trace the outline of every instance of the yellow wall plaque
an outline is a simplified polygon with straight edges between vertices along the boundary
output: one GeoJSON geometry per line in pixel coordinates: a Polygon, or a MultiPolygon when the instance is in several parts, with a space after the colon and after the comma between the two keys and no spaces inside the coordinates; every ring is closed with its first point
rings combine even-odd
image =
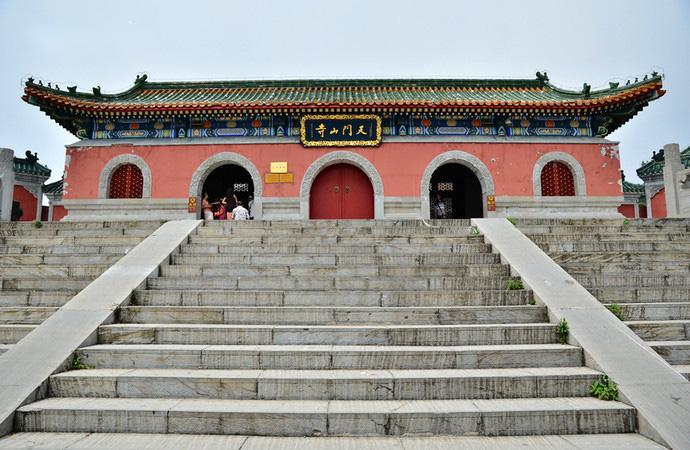
{"type": "Polygon", "coordinates": [[[287,173],[288,169],[288,163],[286,162],[271,162],[270,165],[270,173],[277,174],[282,174],[287,173]]]}

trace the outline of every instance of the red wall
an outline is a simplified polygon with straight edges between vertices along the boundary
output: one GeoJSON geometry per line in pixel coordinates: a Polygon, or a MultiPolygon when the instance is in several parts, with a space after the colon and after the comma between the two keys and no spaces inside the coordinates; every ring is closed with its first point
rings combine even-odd
{"type": "MultiPolygon", "coordinates": [[[[534,164],[542,154],[554,151],[569,153],[579,161],[585,170],[588,196],[621,196],[619,160],[608,152],[602,155],[600,144],[498,143],[443,143],[387,142],[376,148],[365,149],[355,148],[344,149],[364,156],[372,162],[382,177],[385,196],[419,196],[421,179],[425,168],[433,158],[447,151],[460,150],[471,154],[482,160],[492,173],[496,195],[533,196],[532,175],[534,164]]],[[[243,155],[252,161],[262,175],[269,171],[270,161],[287,161],[289,171],[294,173],[294,184],[264,184],[264,197],[298,197],[303,175],[312,162],[333,149],[306,149],[300,143],[272,144],[216,144],[139,146],[128,143],[105,147],[76,147],[67,149],[69,165],[66,174],[66,188],[62,198],[69,199],[97,198],[98,192],[98,179],[104,165],[115,156],[125,153],[138,155],[146,161],[152,171],[152,198],[187,198],[191,176],[200,164],[214,154],[227,151],[243,155]]]]}
{"type": "Polygon", "coordinates": [[[60,220],[67,215],[67,211],[64,206],[59,205],[54,207],[53,212],[53,221],[58,221],[60,220]]]}
{"type": "Polygon", "coordinates": [[[22,210],[23,210],[23,214],[19,220],[22,221],[35,221],[36,219],[37,200],[35,196],[21,185],[15,184],[13,196],[13,201],[19,202],[22,210]]]}
{"type": "Polygon", "coordinates": [[[618,212],[622,214],[624,216],[628,218],[635,218],[635,212],[634,205],[630,204],[623,204],[618,207],[618,212]]]}
{"type": "Polygon", "coordinates": [[[651,212],[653,218],[663,218],[667,217],[667,212],[665,198],[665,190],[663,187],[660,191],[651,198],[651,212]]]}

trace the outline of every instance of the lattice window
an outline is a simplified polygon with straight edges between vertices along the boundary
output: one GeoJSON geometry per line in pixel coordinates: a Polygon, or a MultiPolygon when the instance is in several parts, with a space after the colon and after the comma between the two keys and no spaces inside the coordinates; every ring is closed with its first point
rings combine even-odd
{"type": "Polygon", "coordinates": [[[575,196],[574,178],[571,170],[566,164],[556,161],[552,161],[545,165],[541,173],[541,182],[542,196],[575,196]]]}
{"type": "Polygon", "coordinates": [[[233,187],[235,193],[236,192],[249,192],[249,184],[247,183],[235,183],[233,187]]]}
{"type": "Polygon", "coordinates": [[[437,190],[440,191],[453,191],[453,182],[441,182],[437,183],[437,190]]]}
{"type": "Polygon", "coordinates": [[[135,164],[125,164],[118,167],[113,173],[110,180],[109,193],[109,198],[142,198],[143,194],[143,176],[141,171],[135,164]]]}

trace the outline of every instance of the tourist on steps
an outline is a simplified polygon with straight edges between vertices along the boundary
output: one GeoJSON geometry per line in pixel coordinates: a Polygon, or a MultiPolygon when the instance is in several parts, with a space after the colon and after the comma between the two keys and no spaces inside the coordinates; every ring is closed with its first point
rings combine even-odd
{"type": "Polygon", "coordinates": [[[228,215],[227,210],[227,200],[224,196],[220,201],[219,204],[218,211],[214,212],[213,215],[216,220],[226,220],[228,215]]]}
{"type": "Polygon", "coordinates": [[[249,218],[249,214],[248,209],[244,208],[243,203],[241,200],[237,200],[237,205],[232,211],[232,219],[235,220],[248,220],[249,218]]]}

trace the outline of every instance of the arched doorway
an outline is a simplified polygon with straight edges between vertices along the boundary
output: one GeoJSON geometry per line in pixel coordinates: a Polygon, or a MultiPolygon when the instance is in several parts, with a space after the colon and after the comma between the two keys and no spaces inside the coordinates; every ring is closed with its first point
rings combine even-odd
{"type": "Polygon", "coordinates": [[[341,163],[329,166],[322,170],[315,179],[311,187],[309,202],[310,219],[374,219],[374,191],[370,180],[363,171],[353,165],[341,163]]]}
{"type": "Polygon", "coordinates": [[[202,189],[202,194],[207,192],[210,202],[217,202],[223,197],[227,197],[229,207],[234,207],[233,202],[233,194],[241,201],[245,207],[248,207],[250,201],[254,199],[254,184],[251,176],[249,172],[241,166],[233,164],[226,164],[218,167],[211,171],[204,181],[202,189]]]}
{"type": "Polygon", "coordinates": [[[482,188],[479,180],[473,171],[464,165],[455,163],[448,163],[439,167],[433,172],[429,186],[430,218],[462,219],[483,217],[483,201],[482,188]],[[439,217],[439,208],[435,207],[438,202],[439,196],[445,207],[440,209],[445,211],[445,217],[439,217]]]}

